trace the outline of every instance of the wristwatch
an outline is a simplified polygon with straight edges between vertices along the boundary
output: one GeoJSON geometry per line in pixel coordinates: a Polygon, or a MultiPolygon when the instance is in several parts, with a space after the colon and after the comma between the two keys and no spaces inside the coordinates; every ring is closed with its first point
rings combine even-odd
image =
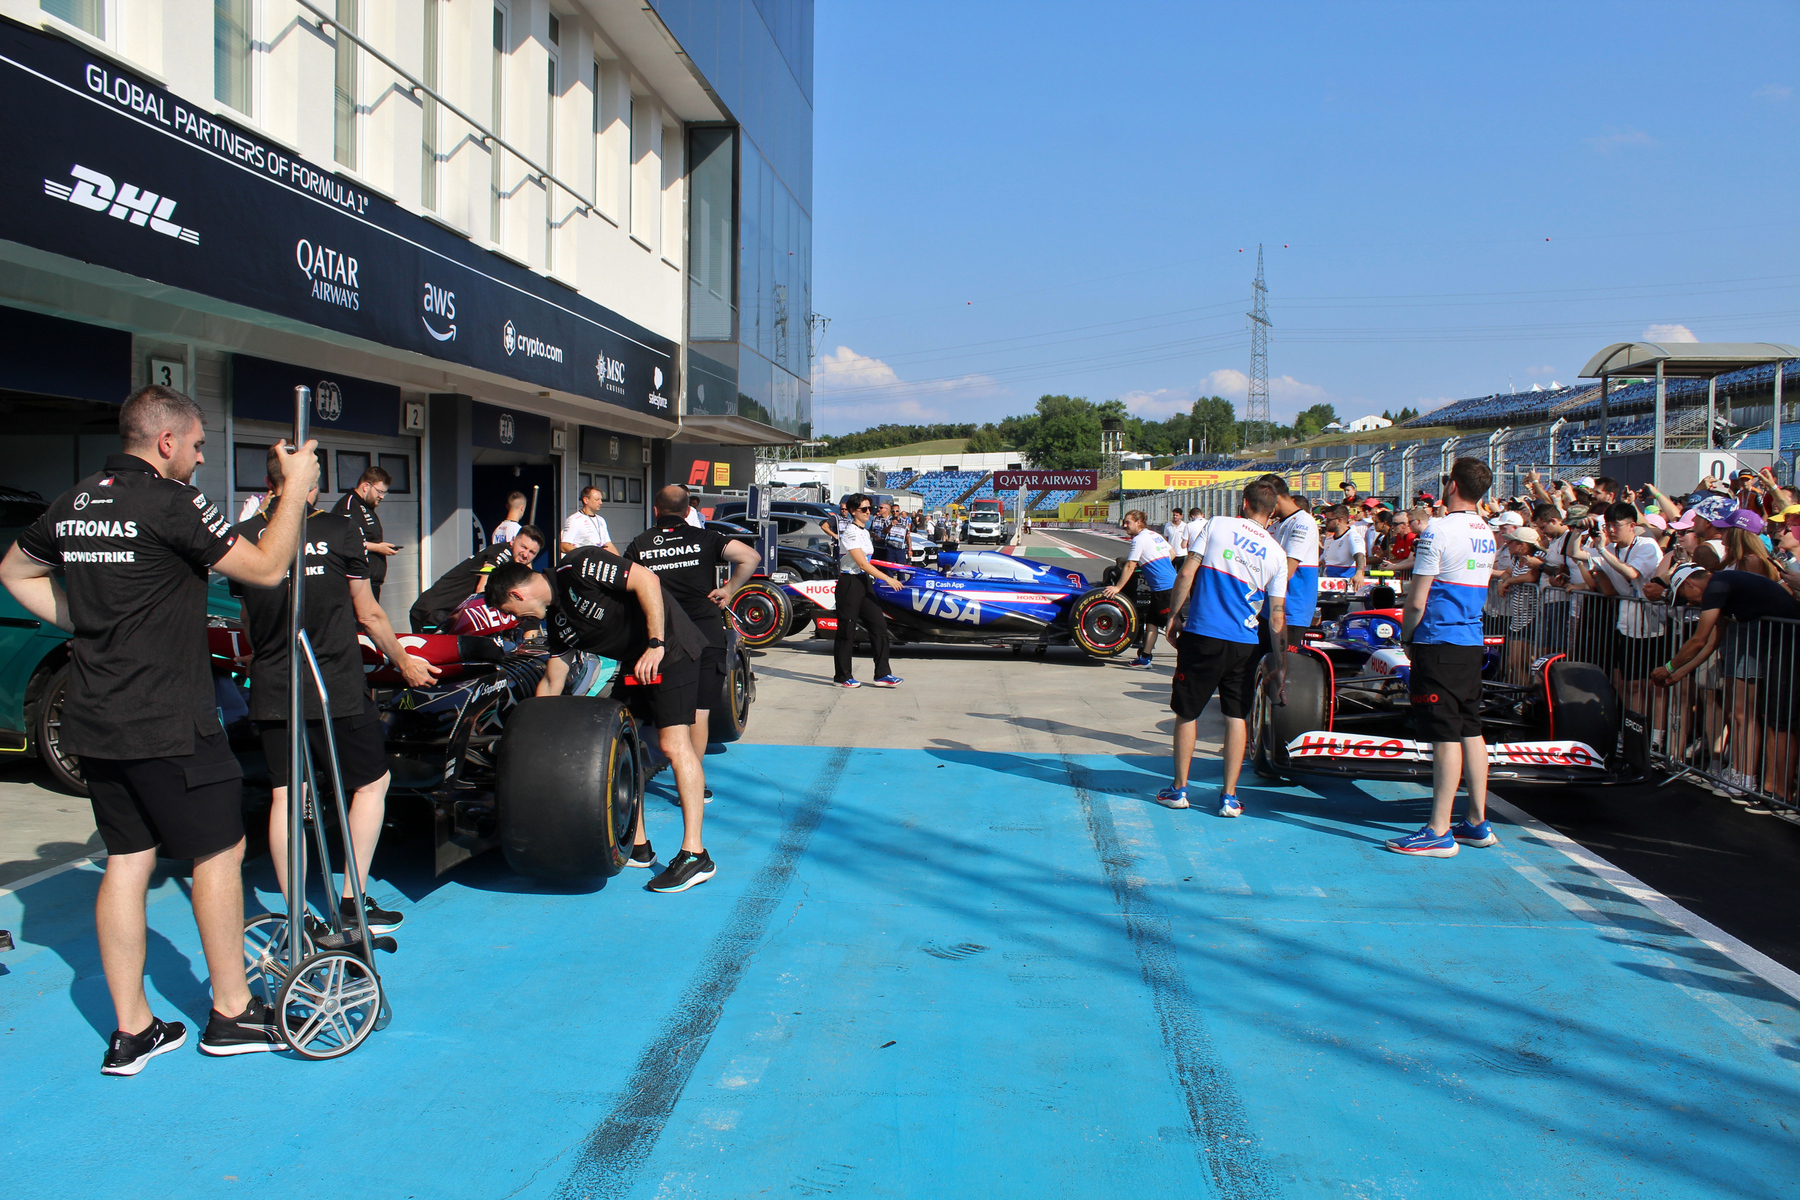
{"type": "Polygon", "coordinates": [[[664,643],[663,639],[657,638],[650,638],[647,643],[648,647],[655,648],[664,648],[664,643]]]}

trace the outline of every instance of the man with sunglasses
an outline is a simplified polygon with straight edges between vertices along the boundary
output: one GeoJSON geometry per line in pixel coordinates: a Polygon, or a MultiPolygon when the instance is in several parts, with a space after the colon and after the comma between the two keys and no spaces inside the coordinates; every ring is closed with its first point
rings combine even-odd
{"type": "Polygon", "coordinates": [[[874,545],[868,529],[872,507],[869,496],[859,493],[847,497],[845,502],[851,521],[839,534],[840,569],[835,596],[837,624],[834,652],[834,685],[848,689],[859,688],[863,685],[853,677],[852,666],[857,625],[867,626],[877,675],[871,682],[875,687],[894,688],[904,681],[890,672],[889,641],[885,617],[872,597],[870,579],[875,578],[896,589],[902,585],[873,564],[874,545]]]}

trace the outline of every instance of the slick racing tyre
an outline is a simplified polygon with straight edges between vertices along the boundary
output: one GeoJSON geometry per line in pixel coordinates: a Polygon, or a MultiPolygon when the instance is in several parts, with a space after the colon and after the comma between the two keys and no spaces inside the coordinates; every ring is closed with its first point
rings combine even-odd
{"type": "Polygon", "coordinates": [[[794,623],[793,602],[779,586],[764,580],[752,580],[737,591],[731,602],[731,610],[743,635],[744,644],[751,648],[762,648],[773,644],[785,637],[794,623]]]}
{"type": "Polygon", "coordinates": [[[1550,736],[1559,741],[1574,741],[1586,744],[1605,759],[1615,747],[1620,728],[1620,706],[1610,678],[1600,666],[1560,659],[1545,665],[1546,687],[1550,708],[1550,736]]]}
{"type": "Polygon", "coordinates": [[[1253,768],[1263,778],[1280,778],[1283,766],[1288,762],[1287,745],[1300,734],[1328,729],[1329,724],[1330,686],[1324,663],[1316,654],[1288,652],[1286,657],[1285,705],[1281,703],[1269,672],[1267,656],[1259,666],[1256,706],[1252,714],[1253,768]]]}
{"type": "Polygon", "coordinates": [[[1114,657],[1132,644],[1137,634],[1139,622],[1135,607],[1130,600],[1122,596],[1108,597],[1102,589],[1094,589],[1078,597],[1070,611],[1070,628],[1072,640],[1087,654],[1098,657],[1114,657]]]}
{"type": "Polygon", "coordinates": [[[75,795],[86,796],[88,791],[78,758],[64,750],[61,734],[62,721],[71,667],[66,663],[49,676],[37,705],[32,730],[35,748],[56,786],[75,795]]]}
{"type": "Polygon", "coordinates": [[[630,853],[644,786],[638,750],[639,730],[626,708],[618,702],[594,697],[560,696],[522,699],[509,716],[498,749],[495,793],[501,843],[509,866],[526,876],[567,887],[592,885],[620,871],[630,853]]]}
{"type": "Polygon", "coordinates": [[[726,676],[724,682],[724,702],[710,711],[708,733],[709,742],[728,743],[740,740],[745,731],[755,693],[755,681],[749,660],[738,645],[729,645],[726,651],[726,676]]]}

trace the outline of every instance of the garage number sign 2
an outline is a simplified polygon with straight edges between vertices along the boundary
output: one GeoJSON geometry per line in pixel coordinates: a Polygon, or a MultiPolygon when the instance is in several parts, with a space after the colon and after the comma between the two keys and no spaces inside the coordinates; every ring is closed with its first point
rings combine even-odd
{"type": "Polygon", "coordinates": [[[305,324],[660,417],[672,416],[678,345],[286,151],[249,130],[188,106],[179,97],[78,45],[0,18],[0,99],[14,127],[50,132],[14,140],[0,184],[0,238],[305,324]]]}

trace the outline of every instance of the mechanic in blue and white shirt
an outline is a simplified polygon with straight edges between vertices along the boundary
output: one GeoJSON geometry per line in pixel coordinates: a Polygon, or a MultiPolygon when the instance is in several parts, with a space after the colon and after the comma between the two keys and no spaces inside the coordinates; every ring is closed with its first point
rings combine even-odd
{"type": "Polygon", "coordinates": [[[1287,639],[1289,645],[1302,645],[1304,631],[1312,624],[1317,607],[1320,549],[1320,533],[1317,521],[1291,494],[1286,482],[1278,475],[1270,474],[1263,477],[1277,492],[1275,515],[1278,523],[1272,532],[1287,558],[1288,580],[1285,600],[1287,639]]]}
{"type": "MultiPolygon", "coordinates": [[[[1219,816],[1236,817],[1243,813],[1235,792],[1247,743],[1247,716],[1255,700],[1258,665],[1264,656],[1262,624],[1266,601],[1269,645],[1285,647],[1285,599],[1288,577],[1285,554],[1266,530],[1275,513],[1277,491],[1268,483],[1257,479],[1244,487],[1239,516],[1212,518],[1202,550],[1190,554],[1175,584],[1171,633],[1176,636],[1178,656],[1169,705],[1175,714],[1173,780],[1155,799],[1170,808],[1189,808],[1187,790],[1198,717],[1216,690],[1226,725],[1219,816]]],[[[1280,696],[1285,686],[1286,653],[1268,656],[1268,685],[1280,696]]]]}
{"type": "Polygon", "coordinates": [[[1106,596],[1115,596],[1128,587],[1136,570],[1142,565],[1144,582],[1148,590],[1145,628],[1139,654],[1132,662],[1131,666],[1146,667],[1152,664],[1152,655],[1158,631],[1169,624],[1171,600],[1176,576],[1170,545],[1161,535],[1149,528],[1147,515],[1140,509],[1125,513],[1124,526],[1131,539],[1130,551],[1118,581],[1105,589],[1106,596]]]}
{"type": "Polygon", "coordinates": [[[1421,740],[1432,743],[1434,800],[1430,823],[1412,835],[1387,841],[1389,850],[1418,856],[1451,857],[1461,845],[1490,846],[1498,843],[1485,816],[1488,764],[1480,711],[1484,646],[1482,616],[1497,547],[1493,532],[1479,514],[1478,503],[1492,483],[1492,471],[1482,460],[1464,457],[1453,462],[1445,493],[1446,515],[1434,518],[1415,543],[1413,573],[1403,604],[1402,637],[1410,659],[1409,689],[1421,740]],[[1450,825],[1459,778],[1466,776],[1469,796],[1466,820],[1450,825]]]}
{"type": "Polygon", "coordinates": [[[1162,529],[1162,534],[1170,549],[1174,568],[1179,571],[1187,552],[1186,529],[1185,515],[1182,509],[1176,507],[1162,529]]]}

